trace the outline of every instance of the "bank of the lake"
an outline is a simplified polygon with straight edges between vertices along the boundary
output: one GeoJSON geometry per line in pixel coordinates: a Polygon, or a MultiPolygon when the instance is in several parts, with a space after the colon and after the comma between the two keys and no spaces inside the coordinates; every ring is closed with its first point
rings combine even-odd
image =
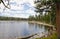
{"type": "Polygon", "coordinates": [[[51,27],[53,27],[55,26],[44,22],[34,21],[29,21],[29,23],[35,23],[39,24],[44,25],[51,27]]]}
{"type": "Polygon", "coordinates": [[[36,35],[28,39],[57,39],[57,35],[56,31],[53,31],[51,35],[51,33],[45,33],[39,34],[39,33],[36,35]],[[40,36],[41,35],[43,36],[40,36]]]}
{"type": "Polygon", "coordinates": [[[57,33],[55,32],[51,35],[46,37],[40,38],[34,38],[37,39],[59,39],[57,37],[57,33]]]}

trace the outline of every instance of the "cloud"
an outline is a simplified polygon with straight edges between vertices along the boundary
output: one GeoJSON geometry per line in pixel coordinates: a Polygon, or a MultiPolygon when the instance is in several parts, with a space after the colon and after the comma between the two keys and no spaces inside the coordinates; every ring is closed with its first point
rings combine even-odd
{"type": "Polygon", "coordinates": [[[34,11],[34,6],[33,8],[34,4],[34,0],[10,0],[10,4],[11,8],[9,9],[6,8],[3,12],[4,7],[2,7],[3,5],[2,3],[0,7],[2,8],[0,10],[1,14],[0,15],[4,16],[8,16],[17,17],[23,17],[24,18],[25,17],[26,18],[30,15],[35,15],[36,13],[34,11]]]}

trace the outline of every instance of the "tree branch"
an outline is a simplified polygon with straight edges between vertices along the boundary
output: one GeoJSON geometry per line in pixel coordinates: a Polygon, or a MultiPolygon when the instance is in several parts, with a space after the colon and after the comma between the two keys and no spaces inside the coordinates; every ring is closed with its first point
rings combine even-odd
{"type": "Polygon", "coordinates": [[[2,1],[4,0],[1,0],[1,1],[6,8],[11,9],[7,6],[6,6],[4,2],[2,1]]]}

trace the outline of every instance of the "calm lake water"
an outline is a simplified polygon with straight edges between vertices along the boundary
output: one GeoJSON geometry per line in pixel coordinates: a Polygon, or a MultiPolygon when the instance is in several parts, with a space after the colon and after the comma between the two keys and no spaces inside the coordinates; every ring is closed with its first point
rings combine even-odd
{"type": "Polygon", "coordinates": [[[40,32],[40,33],[45,32],[47,32],[47,28],[46,28],[42,25],[36,24],[32,23],[34,24],[27,22],[29,21],[0,21],[0,39],[14,39],[18,37],[22,38],[23,37],[27,36],[40,32]]]}

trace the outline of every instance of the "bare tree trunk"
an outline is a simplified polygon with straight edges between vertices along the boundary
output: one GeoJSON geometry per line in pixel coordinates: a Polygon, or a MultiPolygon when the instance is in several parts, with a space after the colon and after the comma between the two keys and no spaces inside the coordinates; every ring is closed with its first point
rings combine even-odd
{"type": "Polygon", "coordinates": [[[57,2],[56,5],[56,21],[57,31],[58,39],[60,39],[60,3],[57,2]]]}

